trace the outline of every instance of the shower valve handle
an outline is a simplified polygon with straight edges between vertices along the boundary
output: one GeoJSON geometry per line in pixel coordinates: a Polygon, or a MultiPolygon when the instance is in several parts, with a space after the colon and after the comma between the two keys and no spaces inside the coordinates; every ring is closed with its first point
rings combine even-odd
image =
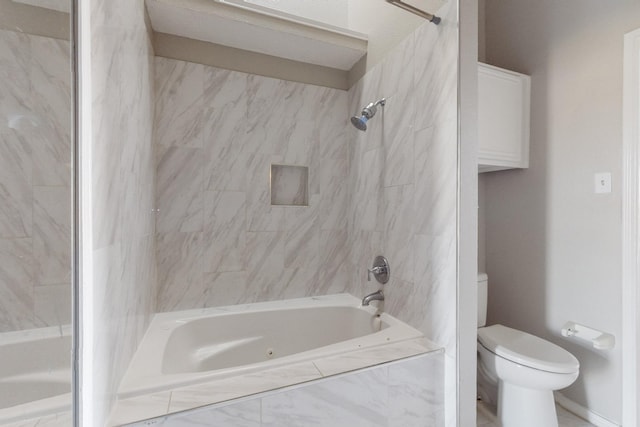
{"type": "Polygon", "coordinates": [[[389,264],[386,258],[382,256],[377,256],[374,260],[373,266],[371,269],[367,269],[368,273],[367,278],[368,281],[371,281],[371,276],[373,275],[379,283],[384,284],[388,282],[390,274],[390,269],[389,264]]]}
{"type": "Polygon", "coordinates": [[[367,281],[371,281],[371,277],[373,273],[374,276],[377,275],[386,273],[386,268],[383,266],[379,266],[377,267],[373,267],[372,269],[368,269],[368,276],[367,281]]]}

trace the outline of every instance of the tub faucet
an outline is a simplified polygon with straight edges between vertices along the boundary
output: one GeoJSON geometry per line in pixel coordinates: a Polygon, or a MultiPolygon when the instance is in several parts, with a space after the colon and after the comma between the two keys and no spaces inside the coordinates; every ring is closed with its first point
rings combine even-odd
{"type": "Polygon", "coordinates": [[[380,301],[384,301],[384,296],[382,290],[377,290],[379,291],[370,294],[364,297],[362,301],[362,306],[369,306],[371,301],[376,301],[374,300],[380,301]]]}

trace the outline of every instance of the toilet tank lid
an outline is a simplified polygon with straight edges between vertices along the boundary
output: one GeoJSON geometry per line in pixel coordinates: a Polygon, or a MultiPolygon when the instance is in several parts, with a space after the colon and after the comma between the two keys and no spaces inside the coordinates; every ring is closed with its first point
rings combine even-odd
{"type": "Polygon", "coordinates": [[[478,340],[482,346],[491,352],[510,361],[526,366],[544,371],[556,373],[576,373],[579,369],[579,362],[571,353],[559,346],[534,335],[498,324],[478,329],[478,340]]]}
{"type": "Polygon", "coordinates": [[[488,275],[485,273],[480,272],[477,276],[477,281],[479,282],[483,281],[487,281],[488,279],[488,275]]]}

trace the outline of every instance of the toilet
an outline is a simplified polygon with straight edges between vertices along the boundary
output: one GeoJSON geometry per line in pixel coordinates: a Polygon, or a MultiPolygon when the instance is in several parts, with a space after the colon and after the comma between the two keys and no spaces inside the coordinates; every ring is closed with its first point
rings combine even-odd
{"type": "Polygon", "coordinates": [[[579,377],[579,362],[571,353],[552,343],[533,335],[498,324],[485,327],[486,319],[488,288],[488,278],[486,274],[478,274],[478,337],[477,341],[478,357],[478,394],[482,400],[497,406],[498,417],[503,427],[558,427],[553,391],[568,387],[579,377]]]}

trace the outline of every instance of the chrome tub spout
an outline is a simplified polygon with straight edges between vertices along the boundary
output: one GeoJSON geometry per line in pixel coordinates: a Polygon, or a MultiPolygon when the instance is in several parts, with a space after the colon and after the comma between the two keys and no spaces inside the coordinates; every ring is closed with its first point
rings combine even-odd
{"type": "Polygon", "coordinates": [[[364,297],[362,301],[362,306],[369,306],[371,301],[384,301],[384,296],[382,290],[377,290],[379,291],[370,294],[364,297]]]}

